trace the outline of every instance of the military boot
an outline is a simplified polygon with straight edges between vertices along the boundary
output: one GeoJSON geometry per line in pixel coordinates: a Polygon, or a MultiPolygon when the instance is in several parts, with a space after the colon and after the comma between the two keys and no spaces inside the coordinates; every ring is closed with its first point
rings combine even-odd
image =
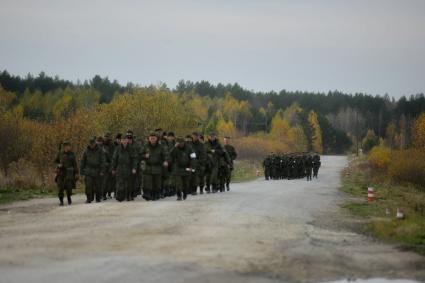
{"type": "Polygon", "coordinates": [[[67,197],[68,205],[71,205],[72,203],[71,197],[69,194],[67,197]]]}
{"type": "Polygon", "coordinates": [[[177,195],[177,201],[181,201],[182,200],[181,193],[182,192],[178,192],[177,195]]]}
{"type": "Polygon", "coordinates": [[[230,189],[230,185],[231,184],[227,183],[226,184],[227,191],[231,190],[230,189]]]}
{"type": "Polygon", "coordinates": [[[60,206],[63,206],[64,205],[63,198],[64,197],[59,197],[60,202],[60,206]]]}
{"type": "Polygon", "coordinates": [[[201,185],[200,190],[200,194],[203,194],[204,193],[204,189],[201,185]]]}

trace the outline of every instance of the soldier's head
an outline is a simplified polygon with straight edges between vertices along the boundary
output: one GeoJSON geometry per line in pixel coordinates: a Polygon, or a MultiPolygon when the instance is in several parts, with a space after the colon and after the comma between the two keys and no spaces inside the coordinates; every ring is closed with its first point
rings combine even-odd
{"type": "Polygon", "coordinates": [[[228,145],[230,141],[230,137],[228,136],[226,136],[226,138],[225,136],[223,140],[224,144],[224,145],[228,145]]]}
{"type": "Polygon", "coordinates": [[[204,144],[205,140],[203,135],[199,135],[199,139],[202,144],[203,142],[204,144]]]}
{"type": "Polygon", "coordinates": [[[184,147],[184,146],[186,142],[185,138],[181,137],[178,137],[176,140],[176,147],[180,148],[184,147]]]}
{"type": "Polygon", "coordinates": [[[174,132],[168,132],[167,137],[167,141],[170,142],[174,142],[175,140],[175,136],[174,132]]]}
{"type": "Polygon", "coordinates": [[[69,141],[65,141],[62,143],[63,151],[66,152],[67,152],[71,151],[71,143],[69,141]]]}
{"type": "Polygon", "coordinates": [[[210,132],[208,138],[210,141],[215,141],[217,138],[216,134],[214,132],[210,132]]]}
{"type": "Polygon", "coordinates": [[[111,134],[112,133],[108,132],[106,133],[105,133],[104,137],[104,141],[108,141],[108,143],[111,139],[111,134]]]}
{"type": "Polygon", "coordinates": [[[115,138],[115,142],[118,144],[121,143],[122,135],[121,133],[118,133],[115,138]]]}
{"type": "Polygon", "coordinates": [[[156,145],[158,141],[158,137],[156,133],[151,133],[148,138],[149,143],[152,145],[156,145]]]}
{"type": "Polygon", "coordinates": [[[102,146],[104,144],[104,140],[103,137],[100,136],[96,138],[96,143],[98,146],[102,146]]]}
{"type": "Polygon", "coordinates": [[[189,143],[193,141],[192,138],[192,136],[191,135],[187,135],[186,134],[185,141],[189,143]]]}
{"type": "Polygon", "coordinates": [[[199,141],[199,133],[195,132],[193,132],[192,135],[192,140],[195,142],[199,141]]]}
{"type": "Polygon", "coordinates": [[[120,140],[121,146],[122,144],[125,148],[129,143],[129,140],[127,135],[123,136],[122,137],[120,140]]]}
{"type": "Polygon", "coordinates": [[[96,138],[94,137],[90,139],[89,142],[89,147],[92,149],[96,147],[96,138]]]}
{"type": "Polygon", "coordinates": [[[131,131],[127,131],[126,136],[127,139],[129,144],[132,144],[134,139],[133,132],[131,131]]]}

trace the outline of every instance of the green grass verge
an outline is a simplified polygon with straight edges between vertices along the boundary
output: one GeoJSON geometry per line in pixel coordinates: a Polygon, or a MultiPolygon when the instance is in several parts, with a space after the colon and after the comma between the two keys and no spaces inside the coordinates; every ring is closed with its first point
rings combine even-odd
{"type": "Polygon", "coordinates": [[[28,188],[0,188],[0,204],[4,204],[13,202],[18,201],[27,200],[35,198],[51,197],[55,195],[56,194],[54,190],[52,189],[29,188],[28,188]]]}
{"type": "Polygon", "coordinates": [[[402,247],[419,253],[425,255],[425,192],[409,184],[395,184],[387,180],[382,172],[377,172],[367,166],[367,162],[363,159],[355,159],[350,162],[349,168],[343,172],[341,190],[355,197],[356,199],[342,206],[348,210],[355,216],[365,219],[367,224],[364,231],[386,242],[396,244],[402,247]],[[375,193],[375,202],[367,202],[367,186],[373,186],[375,193]],[[396,219],[396,212],[397,208],[403,209],[405,215],[405,219],[396,219]],[[390,212],[387,216],[387,208],[390,212]]]}
{"type": "Polygon", "coordinates": [[[242,182],[254,180],[258,178],[256,174],[257,170],[258,170],[262,173],[261,165],[259,161],[247,160],[236,160],[234,164],[234,169],[232,178],[232,182],[242,182]]]}

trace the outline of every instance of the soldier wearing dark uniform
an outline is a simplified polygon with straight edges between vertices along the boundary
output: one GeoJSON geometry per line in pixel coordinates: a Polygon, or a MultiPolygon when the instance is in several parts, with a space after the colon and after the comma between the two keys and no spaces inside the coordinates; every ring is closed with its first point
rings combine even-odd
{"type": "Polygon", "coordinates": [[[272,154],[270,154],[264,159],[263,163],[264,175],[266,180],[269,180],[271,177],[271,158],[272,154]]]}
{"type": "Polygon", "coordinates": [[[133,193],[133,189],[130,182],[132,176],[136,175],[137,159],[132,149],[129,145],[129,137],[126,136],[125,138],[121,139],[121,143],[115,150],[112,160],[112,173],[116,178],[116,199],[121,202],[126,199],[129,201],[133,200],[132,193],[133,193]]]}
{"type": "Polygon", "coordinates": [[[177,138],[175,147],[173,149],[170,154],[170,159],[173,167],[172,169],[172,173],[175,178],[176,187],[177,191],[177,200],[185,200],[190,192],[190,178],[191,174],[196,172],[196,155],[192,149],[183,138],[177,138]]]}
{"type": "Polygon", "coordinates": [[[105,200],[112,197],[113,185],[113,178],[111,170],[111,166],[112,158],[114,151],[115,147],[111,139],[111,135],[110,133],[106,133],[104,137],[103,145],[103,149],[105,156],[105,169],[102,188],[103,188],[102,197],[103,195],[103,200],[105,200]]]}
{"type": "Polygon", "coordinates": [[[145,163],[145,168],[143,174],[144,185],[143,190],[143,195],[146,200],[158,200],[160,197],[161,188],[162,184],[162,174],[163,166],[168,167],[168,155],[166,150],[164,146],[160,145],[158,141],[158,137],[156,133],[151,133],[148,139],[148,143],[144,146],[141,152],[141,156],[145,163]]]}
{"type": "Polygon", "coordinates": [[[237,153],[234,147],[229,143],[230,141],[230,137],[228,136],[224,138],[224,148],[227,153],[228,153],[230,161],[227,167],[226,166],[225,178],[225,182],[227,191],[231,190],[230,189],[230,184],[231,180],[232,172],[234,168],[234,161],[237,157],[237,153]]]}
{"type": "Polygon", "coordinates": [[[317,154],[315,154],[313,158],[313,178],[318,178],[318,172],[321,165],[320,156],[317,154]]]}
{"type": "Polygon", "coordinates": [[[96,139],[92,138],[89,142],[88,148],[84,151],[82,158],[80,162],[80,174],[84,176],[85,187],[85,191],[87,199],[86,202],[91,203],[95,198],[96,202],[100,202],[102,197],[102,182],[105,169],[105,155],[102,148],[96,144],[96,139]]]}
{"type": "Polygon", "coordinates": [[[219,171],[222,160],[224,153],[224,151],[221,145],[217,139],[216,134],[214,133],[210,133],[208,140],[205,144],[206,146],[207,153],[211,159],[211,170],[209,178],[209,181],[212,188],[212,192],[215,193],[220,189],[220,180],[219,171]]]}
{"type": "MultiPolygon", "coordinates": [[[[171,162],[168,167],[164,167],[164,170],[166,174],[166,178],[164,178],[164,184],[163,184],[165,191],[166,196],[174,196],[176,193],[175,182],[175,178],[172,174],[172,161],[169,162],[171,162]]],[[[166,143],[167,153],[169,154],[174,149],[176,141],[175,140],[175,135],[172,131],[167,133],[166,143]]]]}
{"type": "Polygon", "coordinates": [[[203,143],[199,139],[199,133],[193,132],[191,138],[192,142],[190,144],[194,152],[196,161],[196,165],[195,172],[192,174],[190,186],[192,194],[197,195],[197,188],[199,187],[200,194],[203,194],[203,183],[202,181],[204,178],[205,167],[207,155],[205,147],[203,143]]]}
{"type": "Polygon", "coordinates": [[[312,170],[313,164],[312,155],[311,157],[310,155],[306,157],[305,162],[304,164],[306,173],[307,181],[311,181],[312,179],[312,170]]]}
{"type": "Polygon", "coordinates": [[[71,195],[72,197],[72,190],[75,189],[75,184],[78,178],[78,172],[76,158],[74,154],[71,149],[71,144],[68,142],[63,142],[62,145],[63,150],[59,152],[55,160],[57,173],[56,180],[58,188],[58,196],[61,206],[64,205],[63,201],[64,195],[65,191],[67,196],[68,205],[72,205],[71,195]]]}

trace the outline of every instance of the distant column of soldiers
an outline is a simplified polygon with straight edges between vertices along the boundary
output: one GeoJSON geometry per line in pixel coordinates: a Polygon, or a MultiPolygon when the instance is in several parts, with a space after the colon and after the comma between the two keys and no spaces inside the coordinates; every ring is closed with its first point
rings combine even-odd
{"type": "Polygon", "coordinates": [[[291,179],[298,179],[305,178],[310,181],[314,178],[318,178],[318,174],[320,166],[321,166],[320,155],[313,153],[298,153],[278,154],[270,153],[263,161],[264,176],[266,180],[291,179]]]}
{"type": "Polygon", "coordinates": [[[71,196],[79,175],[84,177],[85,190],[87,203],[104,201],[113,197],[120,202],[125,200],[132,201],[140,194],[146,201],[152,201],[171,196],[177,196],[177,200],[185,200],[189,194],[194,195],[201,194],[229,191],[233,167],[233,162],[237,157],[236,149],[230,144],[230,137],[224,137],[224,146],[219,142],[215,133],[210,133],[205,141],[204,136],[196,132],[184,137],[175,137],[173,132],[165,132],[158,128],[145,139],[137,139],[130,129],[125,135],[117,134],[113,142],[110,133],[90,139],[80,161],[80,170],[78,170],[76,156],[72,151],[70,142],[64,142],[55,160],[57,171],[56,180],[59,190],[59,196],[60,205],[64,205],[64,194],[66,193],[69,206],[72,202],[71,196]]]}

